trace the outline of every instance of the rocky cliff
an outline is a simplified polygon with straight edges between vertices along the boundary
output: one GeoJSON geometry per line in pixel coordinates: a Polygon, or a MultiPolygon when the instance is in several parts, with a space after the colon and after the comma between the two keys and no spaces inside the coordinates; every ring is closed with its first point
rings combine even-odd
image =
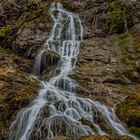
{"type": "MultiPolygon", "coordinates": [[[[140,136],[140,95],[139,97],[140,89],[140,4],[139,0],[77,0],[79,1],[71,0],[61,0],[60,2],[69,10],[79,14],[84,28],[84,39],[81,44],[80,53],[75,72],[71,77],[77,81],[84,89],[79,89],[79,95],[87,97],[99,101],[110,106],[116,106],[116,112],[119,117],[133,134],[140,136]]],[[[51,0],[38,0],[34,1],[30,0],[5,0],[0,1],[0,79],[0,139],[5,139],[8,132],[8,129],[11,123],[15,118],[16,113],[22,108],[27,106],[36,95],[39,88],[39,80],[31,76],[35,57],[38,51],[43,45],[49,34],[50,29],[52,26],[52,22],[49,16],[49,11],[51,0]]],[[[82,139],[98,139],[94,137],[82,138],[82,139]]],[[[102,139],[109,139],[108,136],[102,139]]],[[[105,127],[102,121],[100,123],[105,127]]],[[[54,67],[49,68],[53,69],[54,67]]],[[[49,77],[50,73],[48,73],[49,77]]]]}

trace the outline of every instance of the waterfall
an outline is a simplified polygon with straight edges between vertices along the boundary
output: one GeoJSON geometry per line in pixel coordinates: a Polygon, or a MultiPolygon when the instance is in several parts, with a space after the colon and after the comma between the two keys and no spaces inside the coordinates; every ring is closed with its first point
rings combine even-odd
{"type": "Polygon", "coordinates": [[[78,140],[81,136],[90,135],[111,135],[110,132],[114,132],[115,135],[122,135],[127,133],[127,130],[123,126],[117,117],[113,108],[104,105],[96,101],[86,98],[78,96],[76,92],[76,83],[74,80],[70,79],[69,75],[73,73],[79,52],[80,44],[83,34],[83,28],[81,22],[79,18],[76,14],[69,12],[64,9],[60,3],[53,3],[50,9],[50,13],[54,22],[54,24],[51,35],[44,45],[46,46],[42,49],[37,57],[37,71],[40,71],[39,65],[40,67],[41,56],[44,51],[52,51],[58,53],[61,57],[59,68],[59,72],[52,78],[48,81],[42,81],[44,87],[40,90],[36,99],[27,107],[21,110],[18,114],[15,121],[12,124],[9,131],[9,140],[51,140],[57,135],[62,135],[70,137],[73,140],[78,140]],[[97,121],[98,117],[102,118],[105,124],[110,130],[109,133],[101,127],[98,120],[97,121]],[[82,122],[83,118],[88,124],[82,122]]]}

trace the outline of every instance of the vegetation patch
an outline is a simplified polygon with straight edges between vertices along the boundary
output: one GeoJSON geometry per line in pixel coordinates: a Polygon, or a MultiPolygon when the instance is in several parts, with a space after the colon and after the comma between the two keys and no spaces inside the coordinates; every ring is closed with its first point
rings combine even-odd
{"type": "Polygon", "coordinates": [[[7,25],[3,27],[0,27],[0,37],[5,37],[7,32],[11,30],[12,29],[12,25],[7,25]]]}
{"type": "Polygon", "coordinates": [[[30,22],[23,22],[25,23],[21,24],[20,29],[23,29],[27,27],[32,25],[32,24],[31,20],[30,22]]]}
{"type": "Polygon", "coordinates": [[[131,133],[139,137],[140,137],[140,128],[134,127],[132,127],[129,129],[131,133]]]}
{"type": "Polygon", "coordinates": [[[4,54],[5,53],[5,49],[0,46],[0,56],[4,54]]]}
{"type": "Polygon", "coordinates": [[[124,12],[121,8],[121,4],[120,0],[113,0],[109,3],[109,7],[111,10],[112,24],[114,27],[119,26],[117,25],[124,22],[124,12]]]}

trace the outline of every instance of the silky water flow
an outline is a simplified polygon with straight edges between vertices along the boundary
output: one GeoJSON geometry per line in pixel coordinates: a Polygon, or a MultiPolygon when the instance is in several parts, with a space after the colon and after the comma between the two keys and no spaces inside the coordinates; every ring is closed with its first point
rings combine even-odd
{"type": "Polygon", "coordinates": [[[41,57],[44,51],[51,51],[55,52],[59,54],[61,58],[58,70],[59,72],[52,78],[48,81],[42,81],[43,85],[43,89],[40,89],[39,94],[35,100],[27,107],[21,110],[18,114],[15,121],[12,124],[9,131],[9,140],[51,140],[57,135],[61,135],[69,137],[73,140],[78,140],[81,136],[90,135],[111,135],[110,131],[111,132],[115,133],[115,135],[122,135],[127,134],[127,131],[121,123],[117,117],[113,108],[105,106],[99,102],[83,97],[79,96],[76,92],[76,82],[68,77],[72,73],[79,53],[80,43],[82,39],[83,33],[83,28],[81,22],[79,18],[76,14],[69,12],[64,9],[60,3],[53,3],[50,9],[50,13],[54,22],[52,32],[48,40],[46,41],[45,46],[40,52],[37,57],[36,62],[36,69],[37,73],[40,73],[41,61],[41,57]],[[102,128],[95,119],[101,117],[104,121],[104,122],[110,129],[109,133],[102,129],[102,128]],[[86,124],[81,121],[83,119],[89,122],[86,124]]]}

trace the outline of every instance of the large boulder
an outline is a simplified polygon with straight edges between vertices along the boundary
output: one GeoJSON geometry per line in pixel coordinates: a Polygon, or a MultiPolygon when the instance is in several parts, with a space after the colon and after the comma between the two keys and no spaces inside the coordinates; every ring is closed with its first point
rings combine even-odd
{"type": "Polygon", "coordinates": [[[41,56],[37,56],[36,61],[37,62],[35,66],[35,73],[41,76],[46,77],[46,76],[49,77],[54,73],[56,69],[59,64],[60,60],[60,55],[55,52],[44,50],[46,51],[44,51],[40,54],[39,55],[41,56]],[[40,62],[39,63],[37,59],[39,59],[40,62]]]}

